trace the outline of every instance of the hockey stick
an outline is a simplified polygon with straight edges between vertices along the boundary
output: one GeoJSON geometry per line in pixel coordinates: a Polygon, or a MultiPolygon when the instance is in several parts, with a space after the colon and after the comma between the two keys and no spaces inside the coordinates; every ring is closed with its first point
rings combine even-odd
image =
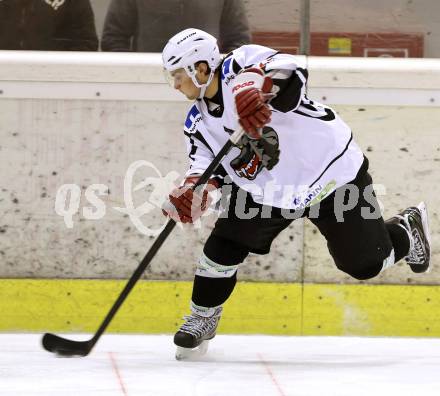
{"type": "MultiPolygon", "coordinates": [[[[87,356],[106,329],[134,286],[140,278],[147,267],[174,228],[176,224],[175,220],[170,219],[151,247],[134,272],[100,326],[94,336],[89,341],[76,341],[68,339],[49,333],[44,334],[42,340],[42,344],[45,350],[64,356],[87,356]]],[[[244,132],[241,128],[231,135],[229,139],[194,186],[193,189],[207,182],[221,162],[231,149],[240,139],[244,132]]]]}

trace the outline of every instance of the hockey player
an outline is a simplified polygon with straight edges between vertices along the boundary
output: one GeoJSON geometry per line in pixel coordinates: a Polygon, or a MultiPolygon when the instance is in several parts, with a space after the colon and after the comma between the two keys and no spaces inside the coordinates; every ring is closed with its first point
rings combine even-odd
{"type": "Polygon", "coordinates": [[[223,305],[235,288],[238,266],[250,253],[267,254],[274,238],[297,217],[308,217],[326,239],[329,251],[339,269],[359,280],[370,279],[403,258],[414,272],[427,272],[430,262],[430,244],[426,206],[422,203],[407,209],[387,221],[383,221],[372,186],[372,179],[368,172],[368,161],[354,140],[351,130],[332,109],[308,98],[306,94],[307,71],[294,56],[257,45],[244,45],[221,58],[215,37],[196,29],[187,29],[172,37],[164,48],[162,56],[165,71],[172,86],[194,102],[187,116],[184,127],[189,159],[189,169],[181,186],[171,192],[164,212],[178,222],[191,223],[200,217],[210,204],[208,189],[228,188],[229,202],[206,242],[195,272],[190,314],[175,335],[174,341],[178,348],[178,359],[182,352],[196,347],[215,336],[223,305]],[[192,186],[226,142],[230,134],[242,126],[245,134],[237,146],[223,158],[221,171],[211,179],[203,192],[193,191],[192,186]]]}

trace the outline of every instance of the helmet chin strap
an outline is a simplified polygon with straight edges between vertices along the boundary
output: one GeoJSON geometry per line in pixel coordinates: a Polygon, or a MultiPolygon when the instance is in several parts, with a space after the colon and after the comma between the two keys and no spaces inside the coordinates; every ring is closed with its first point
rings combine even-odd
{"type": "Polygon", "coordinates": [[[208,84],[203,84],[200,88],[200,92],[198,98],[199,99],[203,99],[204,96],[206,91],[207,87],[208,84]]]}
{"type": "Polygon", "coordinates": [[[198,98],[201,99],[204,97],[206,90],[212,81],[215,73],[212,69],[208,78],[208,80],[205,84],[201,84],[200,88],[200,93],[198,98]]]}
{"type": "Polygon", "coordinates": [[[200,92],[198,98],[199,99],[203,99],[204,96],[207,89],[213,78],[215,73],[214,70],[211,69],[210,74],[206,83],[202,84],[198,82],[195,72],[191,74],[187,72],[191,78],[196,87],[200,88],[200,92]]]}

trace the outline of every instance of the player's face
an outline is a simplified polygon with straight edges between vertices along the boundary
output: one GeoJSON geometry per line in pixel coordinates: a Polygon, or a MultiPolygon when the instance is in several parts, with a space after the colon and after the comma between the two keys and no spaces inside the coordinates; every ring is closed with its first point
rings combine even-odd
{"type": "Polygon", "coordinates": [[[200,88],[196,87],[192,80],[185,71],[184,69],[178,69],[170,73],[172,80],[172,86],[178,90],[182,93],[189,99],[194,100],[198,98],[200,92],[200,88]]]}

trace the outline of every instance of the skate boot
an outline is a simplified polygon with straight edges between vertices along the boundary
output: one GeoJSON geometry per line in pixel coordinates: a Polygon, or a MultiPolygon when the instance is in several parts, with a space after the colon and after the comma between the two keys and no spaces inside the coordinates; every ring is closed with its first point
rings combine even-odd
{"type": "Polygon", "coordinates": [[[176,358],[178,360],[188,359],[201,356],[207,352],[209,340],[215,337],[222,311],[222,307],[220,306],[215,308],[211,308],[206,312],[195,312],[193,309],[191,315],[184,317],[185,322],[178,330],[174,337],[174,342],[177,347],[176,358]]]}
{"type": "Polygon", "coordinates": [[[404,258],[414,273],[421,273],[425,272],[429,269],[431,252],[430,249],[430,237],[428,221],[428,216],[426,206],[423,201],[416,207],[409,207],[393,218],[397,220],[399,225],[403,227],[408,233],[410,241],[410,249],[408,255],[404,258]]]}

